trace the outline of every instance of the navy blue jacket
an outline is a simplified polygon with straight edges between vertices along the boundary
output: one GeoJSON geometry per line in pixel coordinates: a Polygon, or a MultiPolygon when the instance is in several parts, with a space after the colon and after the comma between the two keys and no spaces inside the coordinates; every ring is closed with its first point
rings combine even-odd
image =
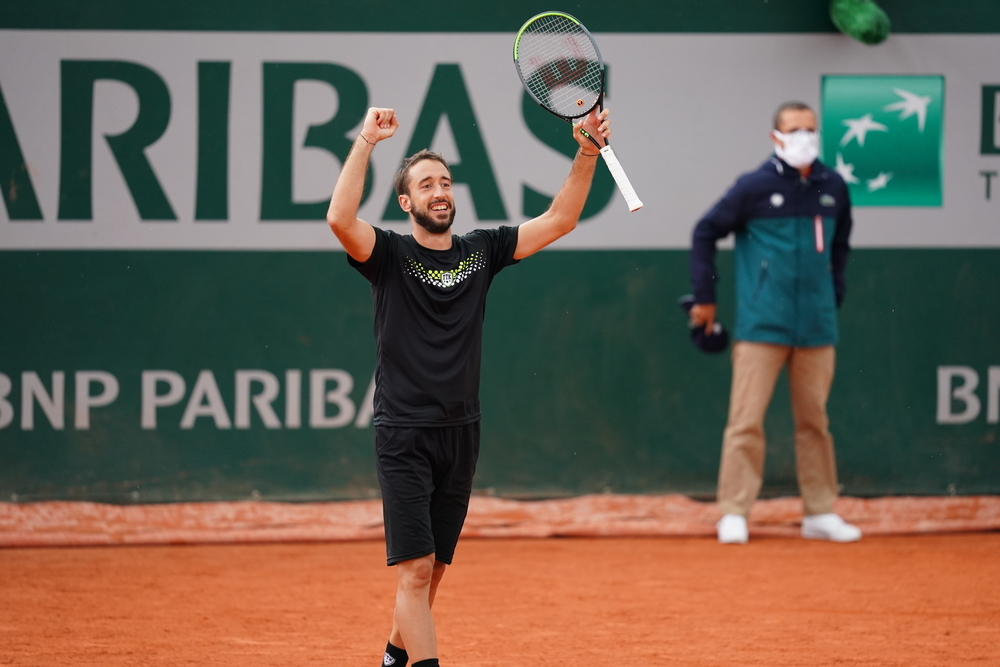
{"type": "Polygon", "coordinates": [[[696,303],[716,303],[716,240],[735,233],[736,323],[734,337],[739,340],[804,347],[836,344],[838,338],[837,309],[845,294],[844,274],[849,252],[849,237],[852,225],[849,191],[840,175],[817,160],[808,178],[802,179],[799,171],[773,156],[755,171],[744,174],[696,225],[693,234],[690,267],[696,303]]]}

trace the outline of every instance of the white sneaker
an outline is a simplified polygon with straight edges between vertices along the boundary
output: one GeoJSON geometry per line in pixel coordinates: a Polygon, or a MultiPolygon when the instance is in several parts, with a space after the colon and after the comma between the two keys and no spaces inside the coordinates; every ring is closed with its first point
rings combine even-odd
{"type": "Polygon", "coordinates": [[[748,530],[746,518],[740,515],[734,514],[726,514],[722,518],[716,525],[719,543],[726,544],[745,544],[748,540],[748,530]]]}
{"type": "Polygon", "coordinates": [[[857,527],[847,523],[838,515],[833,512],[803,517],[801,531],[802,537],[810,539],[822,539],[837,542],[852,542],[861,539],[861,530],[857,527]]]}

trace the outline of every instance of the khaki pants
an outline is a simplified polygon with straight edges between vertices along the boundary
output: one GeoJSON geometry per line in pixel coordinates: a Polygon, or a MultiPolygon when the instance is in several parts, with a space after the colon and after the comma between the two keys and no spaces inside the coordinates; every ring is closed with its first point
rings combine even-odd
{"type": "Polygon", "coordinates": [[[765,449],[764,418],[779,374],[783,366],[787,365],[795,430],[795,449],[798,481],[806,516],[831,512],[838,493],[838,487],[832,437],[828,429],[826,406],[834,373],[835,355],[834,346],[803,348],[740,341],[735,343],[732,354],[733,376],[728,421],[724,435],[718,490],[718,502],[721,513],[747,516],[761,489],[765,449]]]}

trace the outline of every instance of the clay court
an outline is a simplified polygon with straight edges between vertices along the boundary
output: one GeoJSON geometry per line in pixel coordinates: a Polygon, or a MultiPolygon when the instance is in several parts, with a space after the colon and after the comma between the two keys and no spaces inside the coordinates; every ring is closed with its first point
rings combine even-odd
{"type": "MultiPolygon", "coordinates": [[[[435,605],[442,664],[449,666],[759,665],[770,666],[873,665],[883,666],[1000,665],[1000,535],[997,531],[868,536],[859,543],[844,545],[798,539],[788,521],[779,517],[769,531],[766,521],[753,524],[750,545],[722,546],[709,536],[659,537],[463,538],[435,605]]],[[[210,665],[307,665],[375,667],[388,634],[394,591],[394,569],[385,567],[380,539],[324,542],[0,548],[0,664],[21,666],[210,665]]],[[[470,517],[471,533],[497,523],[498,514],[470,517]]],[[[762,508],[792,507],[793,501],[769,501],[762,508]]]]}

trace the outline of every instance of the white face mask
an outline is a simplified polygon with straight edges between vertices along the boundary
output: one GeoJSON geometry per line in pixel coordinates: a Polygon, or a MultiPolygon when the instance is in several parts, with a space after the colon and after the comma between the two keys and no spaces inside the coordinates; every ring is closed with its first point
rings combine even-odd
{"type": "Polygon", "coordinates": [[[773,133],[775,137],[783,142],[784,146],[775,145],[776,155],[794,168],[801,169],[810,165],[817,159],[819,152],[819,141],[817,132],[803,129],[786,134],[780,133],[776,129],[773,133]]]}

